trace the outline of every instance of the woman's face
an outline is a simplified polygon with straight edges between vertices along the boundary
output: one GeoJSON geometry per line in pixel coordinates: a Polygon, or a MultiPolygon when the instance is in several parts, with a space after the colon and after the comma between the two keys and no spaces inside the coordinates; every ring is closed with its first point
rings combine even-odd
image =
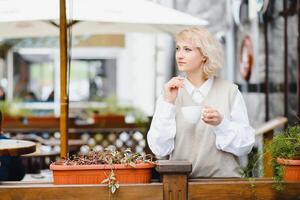
{"type": "Polygon", "coordinates": [[[176,48],[176,61],[179,71],[186,72],[188,73],[191,72],[197,71],[201,69],[201,66],[204,58],[202,54],[198,48],[194,46],[191,42],[187,41],[179,40],[181,41],[177,41],[176,48]]]}

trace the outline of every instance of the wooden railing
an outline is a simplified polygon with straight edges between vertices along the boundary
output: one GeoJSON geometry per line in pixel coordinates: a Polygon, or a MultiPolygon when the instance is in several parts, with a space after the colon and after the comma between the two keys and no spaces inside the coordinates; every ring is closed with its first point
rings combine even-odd
{"type": "MultiPolygon", "coordinates": [[[[240,178],[230,179],[188,179],[188,175],[191,170],[191,164],[183,161],[159,161],[156,169],[160,174],[162,180],[154,180],[148,184],[122,184],[115,195],[110,194],[107,186],[102,184],[96,185],[55,185],[51,183],[0,182],[0,199],[11,200],[17,199],[20,200],[45,200],[76,200],[83,199],[87,200],[102,199],[135,200],[139,199],[144,200],[188,200],[205,200],[209,199],[216,200],[257,199],[272,200],[276,199],[280,200],[291,199],[300,199],[300,182],[283,182],[283,191],[278,191],[273,188],[275,182],[270,178],[244,179],[240,178]]],[[[277,118],[268,122],[255,131],[257,136],[263,136],[265,145],[271,141],[275,129],[287,124],[287,118],[277,118]]],[[[267,164],[269,157],[265,157],[265,176],[272,177],[271,167],[267,164]]]]}
{"type": "MultiPolygon", "coordinates": [[[[49,116],[40,116],[20,117],[16,117],[4,116],[3,119],[3,128],[2,126],[4,132],[16,132],[20,133],[37,132],[41,132],[45,131],[50,132],[54,132],[59,131],[59,117],[49,116]]],[[[90,131],[94,132],[101,131],[104,129],[115,128],[137,128],[137,124],[129,124],[125,122],[124,116],[115,115],[107,116],[102,116],[94,117],[94,122],[90,124],[88,123],[83,123],[79,120],[74,118],[69,118],[69,132],[76,133],[86,131],[90,131]]],[[[146,122],[145,124],[140,124],[140,126],[149,126],[146,122]]]]}
{"type": "Polygon", "coordinates": [[[275,132],[273,131],[277,128],[283,127],[288,121],[289,120],[285,117],[277,117],[265,123],[257,129],[256,130],[256,136],[262,136],[266,134],[266,133],[275,132]]]}
{"type": "Polygon", "coordinates": [[[259,199],[270,200],[276,199],[280,200],[291,199],[298,199],[300,195],[300,182],[289,182],[283,184],[284,190],[279,192],[272,188],[274,182],[270,179],[241,179],[237,178],[233,179],[188,179],[188,174],[191,170],[191,164],[183,161],[163,161],[158,163],[156,169],[161,175],[162,182],[157,181],[147,184],[122,184],[115,194],[110,194],[107,186],[102,184],[96,185],[54,185],[51,183],[46,183],[4,182],[0,183],[0,199],[7,200],[80,200],[78,199],[93,200],[97,199],[106,200],[110,199],[123,200],[188,200],[206,200],[210,199],[215,200],[259,199]]]}
{"type": "MultiPolygon", "coordinates": [[[[268,145],[269,145],[273,138],[274,134],[274,130],[278,128],[283,127],[287,124],[288,121],[286,117],[277,117],[263,124],[262,126],[257,129],[256,130],[256,136],[262,136],[263,138],[263,148],[264,148],[268,145]]],[[[273,175],[273,171],[272,167],[270,163],[271,161],[271,157],[270,153],[266,152],[264,152],[263,157],[263,176],[266,177],[272,177],[273,175]]]]}

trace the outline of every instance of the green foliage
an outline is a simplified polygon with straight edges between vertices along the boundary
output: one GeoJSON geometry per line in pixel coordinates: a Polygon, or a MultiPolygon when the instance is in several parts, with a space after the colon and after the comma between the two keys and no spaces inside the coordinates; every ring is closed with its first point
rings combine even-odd
{"type": "Polygon", "coordinates": [[[273,158],[298,159],[300,159],[300,126],[299,124],[297,125],[288,127],[284,132],[274,137],[271,143],[268,147],[267,150],[271,153],[273,158]]]}
{"type": "Polygon", "coordinates": [[[8,114],[10,109],[9,108],[9,102],[4,101],[0,101],[0,111],[4,114],[8,114]]]}
{"type": "Polygon", "coordinates": [[[109,97],[100,99],[98,100],[102,102],[106,105],[103,107],[95,108],[91,108],[87,110],[87,111],[89,115],[94,115],[92,114],[97,113],[101,115],[112,115],[110,114],[117,115],[127,115],[127,114],[131,115],[134,119],[134,123],[146,123],[148,122],[148,118],[142,111],[137,108],[130,106],[120,106],[117,100],[117,97],[115,96],[111,96],[109,97]]]}
{"type": "Polygon", "coordinates": [[[273,179],[277,182],[272,186],[275,190],[279,191],[282,191],[283,189],[282,178],[283,180],[283,167],[276,162],[274,161],[272,161],[272,165],[274,170],[274,174],[273,179]]]}
{"type": "Polygon", "coordinates": [[[108,184],[108,188],[109,188],[111,193],[114,194],[119,187],[120,187],[115,174],[113,170],[112,169],[109,175],[108,175],[106,179],[105,179],[100,183],[104,184],[108,184]]]}
{"type": "Polygon", "coordinates": [[[276,160],[277,158],[292,159],[300,159],[300,126],[298,123],[297,125],[291,126],[281,133],[275,136],[270,144],[267,146],[266,151],[271,153],[272,157],[272,161],[271,161],[274,171],[274,177],[273,177],[276,182],[272,187],[279,191],[283,190],[283,186],[282,182],[283,176],[283,169],[282,165],[279,165],[276,160]]]}
{"type": "Polygon", "coordinates": [[[19,103],[19,101],[10,102],[6,101],[0,101],[0,110],[4,115],[13,116],[19,116],[26,117],[32,115],[32,111],[28,109],[20,108],[18,106],[17,107],[15,103],[19,103]]]}
{"type": "Polygon", "coordinates": [[[247,178],[249,178],[258,177],[260,173],[261,175],[261,170],[260,166],[259,166],[262,160],[263,153],[262,152],[257,150],[257,148],[253,148],[251,152],[249,153],[248,157],[248,161],[247,166],[246,166],[241,169],[241,173],[242,177],[247,178]]]}
{"type": "Polygon", "coordinates": [[[106,106],[100,109],[99,112],[101,114],[118,114],[122,115],[126,113],[128,109],[127,107],[123,107],[118,104],[117,97],[115,96],[112,96],[105,98],[101,101],[104,102],[106,106]]]}
{"type": "Polygon", "coordinates": [[[270,144],[266,145],[264,152],[258,152],[254,150],[249,154],[249,161],[246,167],[242,169],[241,173],[243,178],[248,178],[252,186],[256,181],[252,178],[257,176],[261,170],[259,166],[265,153],[270,153],[272,156],[271,164],[274,170],[274,174],[273,179],[275,180],[275,184],[273,184],[273,188],[279,191],[283,190],[283,167],[277,163],[277,158],[292,159],[300,159],[300,124],[289,127],[285,130],[277,135],[273,138],[270,144]]]}

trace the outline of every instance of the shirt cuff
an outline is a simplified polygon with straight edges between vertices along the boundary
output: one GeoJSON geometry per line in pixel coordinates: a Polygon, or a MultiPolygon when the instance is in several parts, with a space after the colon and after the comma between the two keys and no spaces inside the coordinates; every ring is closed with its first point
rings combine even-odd
{"type": "Polygon", "coordinates": [[[224,134],[228,128],[230,124],[230,122],[225,116],[219,125],[213,127],[215,133],[218,134],[224,134]]]}
{"type": "Polygon", "coordinates": [[[176,107],[175,105],[165,101],[165,100],[162,99],[161,101],[160,99],[157,110],[159,111],[159,116],[163,118],[169,118],[167,119],[174,118],[175,118],[176,112],[176,107]]]}

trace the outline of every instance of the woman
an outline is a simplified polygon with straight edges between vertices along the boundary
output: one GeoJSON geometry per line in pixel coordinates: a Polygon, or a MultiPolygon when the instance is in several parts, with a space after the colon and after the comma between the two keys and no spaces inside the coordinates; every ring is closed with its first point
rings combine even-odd
{"type": "Polygon", "coordinates": [[[243,98],[236,85],[217,77],[218,70],[222,68],[223,64],[223,55],[222,48],[218,41],[205,29],[201,28],[190,28],[180,32],[176,38],[176,60],[179,71],[184,72],[187,77],[174,77],[165,84],[163,94],[158,100],[150,129],[148,133],[148,143],[150,148],[156,156],[161,157],[169,155],[171,160],[187,160],[192,163],[192,172],[189,177],[240,177],[240,168],[237,158],[250,152],[255,141],[254,131],[249,124],[246,107],[243,98]],[[187,121],[182,114],[182,107],[199,105],[202,109],[201,119],[194,124],[187,121]]]}

